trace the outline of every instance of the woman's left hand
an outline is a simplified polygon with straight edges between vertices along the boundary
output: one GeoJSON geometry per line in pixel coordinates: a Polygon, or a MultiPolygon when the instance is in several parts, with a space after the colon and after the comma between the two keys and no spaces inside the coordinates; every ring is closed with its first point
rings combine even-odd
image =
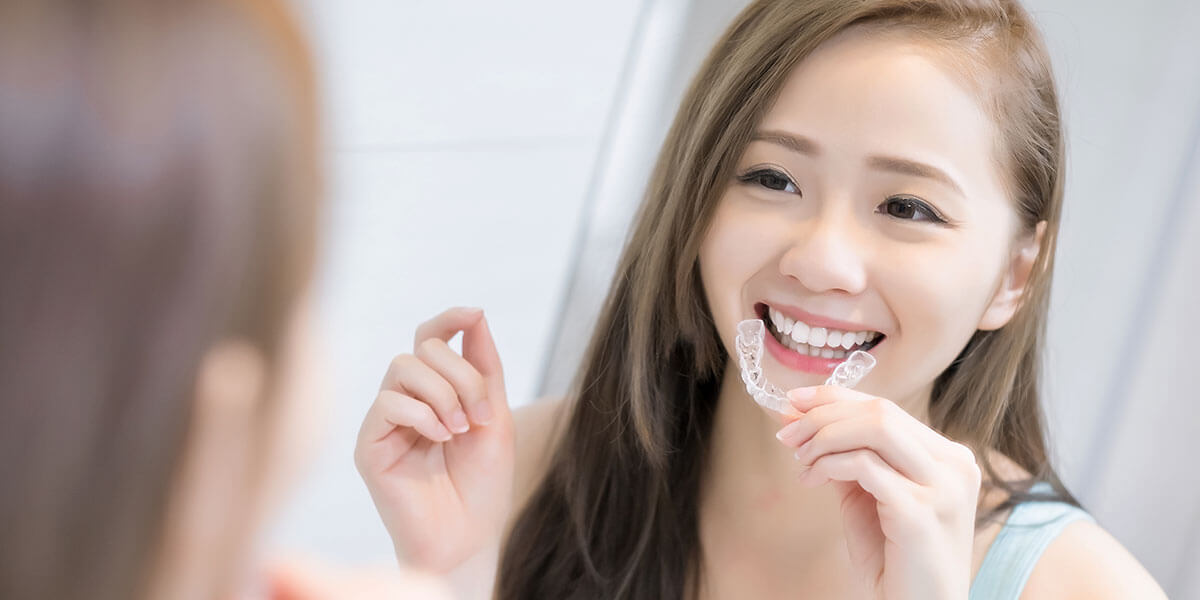
{"type": "Polygon", "coordinates": [[[796,448],[796,458],[802,467],[809,467],[799,476],[803,486],[814,487],[832,482],[840,495],[847,546],[853,567],[868,591],[868,597],[887,600],[966,599],[969,591],[975,515],[982,475],[970,448],[944,437],[891,401],[846,388],[825,385],[791,390],[787,396],[801,416],[781,429],[777,435],[784,445],[796,448]]]}

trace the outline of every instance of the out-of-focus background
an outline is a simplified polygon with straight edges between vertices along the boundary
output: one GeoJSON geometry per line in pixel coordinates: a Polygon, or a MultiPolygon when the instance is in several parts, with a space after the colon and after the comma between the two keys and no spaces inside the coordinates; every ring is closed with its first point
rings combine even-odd
{"type": "MultiPolygon", "coordinates": [[[[415,325],[452,304],[485,307],[504,361],[510,403],[515,407],[564,390],[589,332],[631,217],[684,87],[715,38],[744,4],[741,0],[614,0],[586,3],[553,0],[465,1],[310,0],[303,2],[326,87],[331,175],[331,221],[318,289],[335,396],[322,453],[272,533],[272,543],[354,562],[388,562],[393,550],[351,459],[356,431],[392,355],[409,351],[415,325]]],[[[1069,172],[1050,327],[1047,405],[1056,462],[1069,486],[1093,514],[1145,564],[1172,598],[1200,598],[1200,374],[1185,347],[1200,334],[1200,28],[1200,4],[1187,0],[1136,3],[1088,0],[1033,0],[1026,3],[1047,36],[1062,94],[1069,140],[1069,172]]]]}

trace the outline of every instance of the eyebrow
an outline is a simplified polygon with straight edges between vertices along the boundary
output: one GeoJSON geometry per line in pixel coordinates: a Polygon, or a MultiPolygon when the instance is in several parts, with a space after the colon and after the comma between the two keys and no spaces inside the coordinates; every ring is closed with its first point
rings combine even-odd
{"type": "MultiPolygon", "coordinates": [[[[930,179],[945,184],[961,195],[965,196],[960,186],[945,172],[931,165],[899,157],[879,155],[874,155],[867,158],[867,166],[877,170],[930,179]]],[[[819,156],[821,152],[820,146],[814,141],[803,136],[777,131],[759,131],[753,136],[752,141],[763,141],[775,144],[797,153],[809,156],[819,156]]]]}

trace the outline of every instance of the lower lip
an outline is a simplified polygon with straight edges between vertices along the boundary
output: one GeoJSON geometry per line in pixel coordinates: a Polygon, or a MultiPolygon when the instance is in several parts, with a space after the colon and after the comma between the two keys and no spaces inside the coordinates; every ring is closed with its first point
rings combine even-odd
{"type": "Polygon", "coordinates": [[[764,344],[769,352],[779,363],[788,368],[815,374],[827,375],[832,373],[838,364],[842,363],[846,358],[826,358],[803,355],[781,344],[768,330],[764,336],[764,344]]]}

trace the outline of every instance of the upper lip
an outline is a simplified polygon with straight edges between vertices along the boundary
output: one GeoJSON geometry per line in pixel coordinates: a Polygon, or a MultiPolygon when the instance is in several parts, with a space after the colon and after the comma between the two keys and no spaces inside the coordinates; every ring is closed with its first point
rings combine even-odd
{"type": "Polygon", "coordinates": [[[801,321],[813,327],[821,327],[851,332],[866,331],[881,331],[873,327],[864,324],[830,318],[805,311],[797,307],[767,301],[763,301],[763,304],[780,312],[791,319],[801,321]]]}

